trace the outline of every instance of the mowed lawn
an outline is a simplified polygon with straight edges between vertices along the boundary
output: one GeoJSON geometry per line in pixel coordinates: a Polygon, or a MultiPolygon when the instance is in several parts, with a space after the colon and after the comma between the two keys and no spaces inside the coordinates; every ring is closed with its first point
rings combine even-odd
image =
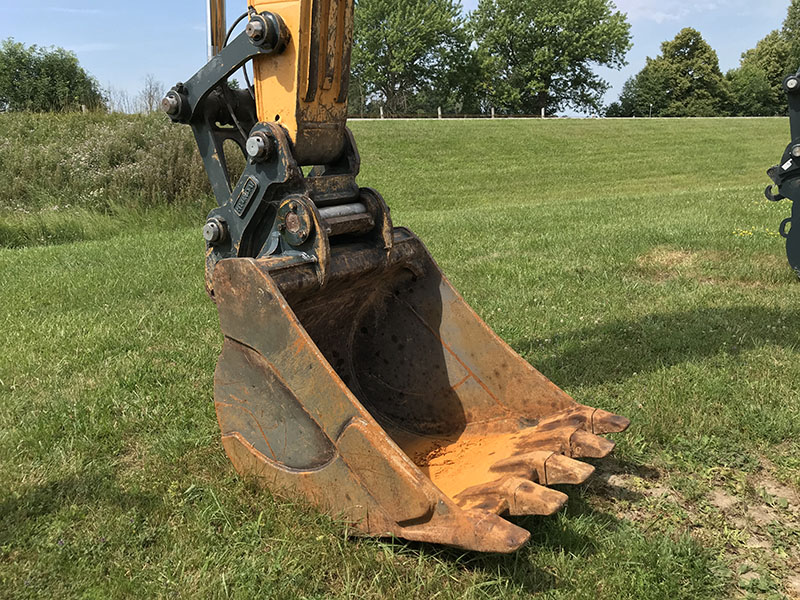
{"type": "Polygon", "coordinates": [[[190,228],[182,221],[120,225],[120,232],[69,244],[0,249],[0,597],[7,598],[509,598],[608,599],[800,598],[800,286],[785,261],[783,240],[775,233],[791,205],[764,201],[765,169],[778,161],[789,136],[787,119],[711,120],[393,121],[351,123],[363,158],[361,184],[380,189],[392,208],[395,223],[413,228],[475,310],[526,359],[581,402],[626,415],[633,423],[587,485],[562,487],[571,500],[556,517],[514,519],[532,532],[532,543],[511,556],[482,555],[429,545],[352,537],[347,525],[321,515],[297,498],[276,497],[236,475],[221,448],[212,401],[212,374],[222,341],[213,304],[204,293],[201,218],[190,228]]]}

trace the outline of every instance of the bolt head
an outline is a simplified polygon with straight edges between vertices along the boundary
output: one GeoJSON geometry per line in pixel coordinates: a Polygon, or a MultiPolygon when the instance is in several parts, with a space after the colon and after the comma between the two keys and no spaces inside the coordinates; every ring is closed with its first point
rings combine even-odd
{"type": "Polygon", "coordinates": [[[225,227],[223,223],[220,220],[213,218],[206,223],[203,229],[203,238],[210,244],[221,242],[224,238],[226,234],[225,227]]]}
{"type": "Polygon", "coordinates": [[[249,157],[254,160],[263,160],[267,158],[270,150],[269,143],[269,138],[261,132],[259,132],[249,137],[246,143],[246,151],[249,157]]]}
{"type": "Polygon", "coordinates": [[[800,158],[800,144],[797,144],[792,147],[790,151],[791,155],[795,158],[800,158]]]}
{"type": "Polygon", "coordinates": [[[299,232],[301,232],[303,228],[300,219],[294,212],[291,212],[286,215],[285,220],[285,226],[287,231],[292,234],[296,234],[303,235],[299,232]]]}
{"type": "Polygon", "coordinates": [[[796,77],[792,77],[786,80],[786,87],[791,90],[793,90],[797,88],[800,83],[800,79],[799,81],[796,77]]]}
{"type": "Polygon", "coordinates": [[[177,115],[180,111],[181,104],[180,97],[176,94],[174,92],[170,92],[162,99],[161,103],[161,107],[163,111],[167,114],[171,116],[177,115]]]}
{"type": "Polygon", "coordinates": [[[250,20],[245,30],[247,36],[252,39],[258,39],[264,36],[265,30],[264,23],[259,19],[250,20]]]}

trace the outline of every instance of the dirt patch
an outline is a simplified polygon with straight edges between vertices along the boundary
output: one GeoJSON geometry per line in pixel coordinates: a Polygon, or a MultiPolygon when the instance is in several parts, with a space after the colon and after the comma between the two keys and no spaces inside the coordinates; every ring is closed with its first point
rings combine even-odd
{"type": "Polygon", "coordinates": [[[731,470],[717,469],[704,482],[709,484],[704,494],[686,496],[681,485],[682,475],[664,470],[629,464],[610,458],[598,464],[596,474],[588,483],[589,490],[595,493],[594,506],[612,514],[618,519],[637,523],[648,530],[657,530],[661,523],[677,525],[703,545],[720,545],[730,566],[738,570],[737,578],[741,593],[756,590],[756,597],[764,585],[773,590],[784,589],[789,598],[800,600],[800,552],[796,532],[800,530],[800,495],[797,490],[776,480],[774,465],[763,457],[759,460],[761,468],[745,477],[731,470]]]}
{"type": "Polygon", "coordinates": [[[692,279],[702,284],[713,285],[732,285],[738,287],[750,287],[761,288],[779,286],[786,271],[785,261],[781,256],[769,254],[748,255],[744,261],[741,255],[733,252],[705,250],[689,250],[666,247],[657,247],[635,259],[637,275],[659,282],[680,278],[692,279]]]}
{"type": "Polygon", "coordinates": [[[761,497],[764,505],[770,508],[771,516],[775,519],[797,522],[800,529],[800,494],[796,488],[782,483],[775,478],[776,468],[767,458],[760,460],[760,470],[750,478],[749,482],[761,497]]]}
{"type": "Polygon", "coordinates": [[[761,536],[753,535],[748,539],[745,545],[749,548],[767,549],[773,547],[769,540],[761,536]]]}
{"type": "Polygon", "coordinates": [[[780,483],[768,475],[760,482],[760,486],[770,495],[778,499],[784,499],[788,504],[790,509],[796,509],[800,508],[800,497],[794,489],[780,483]]]}
{"type": "Polygon", "coordinates": [[[786,590],[791,598],[800,599],[800,573],[796,573],[790,576],[785,580],[786,590]]]}
{"type": "Polygon", "coordinates": [[[641,494],[634,490],[633,480],[633,476],[626,474],[617,474],[601,473],[597,478],[598,482],[602,482],[602,492],[607,496],[619,500],[625,500],[630,502],[634,502],[641,498],[641,494]]]}
{"type": "Polygon", "coordinates": [[[740,504],[740,499],[729,494],[725,491],[719,488],[716,488],[711,492],[709,501],[710,501],[712,505],[724,512],[728,512],[740,504]]]}
{"type": "Polygon", "coordinates": [[[658,485],[644,490],[644,495],[655,498],[667,498],[675,500],[675,495],[670,488],[666,486],[658,485]]]}
{"type": "Polygon", "coordinates": [[[637,265],[642,268],[650,268],[673,269],[694,264],[698,253],[693,251],[671,249],[662,247],[656,247],[648,253],[637,258],[636,261],[637,265]]]}
{"type": "Polygon", "coordinates": [[[739,578],[740,583],[744,583],[745,584],[752,581],[760,578],[760,575],[756,571],[752,570],[747,572],[740,575],[739,578]]]}

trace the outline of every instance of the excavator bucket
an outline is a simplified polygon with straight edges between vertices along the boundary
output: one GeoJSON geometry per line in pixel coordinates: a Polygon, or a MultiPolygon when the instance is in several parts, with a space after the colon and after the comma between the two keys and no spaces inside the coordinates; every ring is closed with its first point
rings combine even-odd
{"type": "Polygon", "coordinates": [[[218,204],[205,225],[207,290],[217,305],[224,341],[215,376],[214,398],[224,447],[239,474],[256,477],[269,488],[306,499],[331,514],[351,522],[364,534],[440,543],[477,551],[512,552],[529,540],[529,532],[502,517],[506,515],[550,515],[563,506],[568,496],[550,486],[582,483],[594,468],[576,459],[604,457],[615,445],[600,434],[625,430],[628,419],[577,403],[520,357],[484,323],[451,286],[420,240],[406,229],[394,227],[380,193],[355,184],[361,163],[352,135],[346,127],[349,63],[353,23],[353,0],[250,0],[246,31],[228,42],[201,71],[169,92],[161,105],[172,120],[191,125],[218,204]],[[247,163],[237,183],[231,180],[223,145],[230,139],[243,150],[247,163]],[[253,61],[253,87],[234,89],[226,82],[235,71],[253,61]]]}
{"type": "Polygon", "coordinates": [[[304,496],[331,513],[353,521],[363,532],[445,544],[478,551],[511,552],[527,542],[530,533],[498,515],[551,515],[563,506],[568,496],[548,486],[582,483],[595,468],[575,458],[607,456],[615,444],[598,434],[625,430],[630,421],[605,411],[580,405],[522,359],[487,326],[454,290],[418,238],[398,227],[390,254],[365,246],[342,246],[332,251],[329,281],[321,287],[312,267],[272,270],[258,260],[234,259],[221,262],[215,272],[214,290],[225,340],[215,377],[215,400],[224,447],[239,473],[260,477],[268,487],[304,496]]]}

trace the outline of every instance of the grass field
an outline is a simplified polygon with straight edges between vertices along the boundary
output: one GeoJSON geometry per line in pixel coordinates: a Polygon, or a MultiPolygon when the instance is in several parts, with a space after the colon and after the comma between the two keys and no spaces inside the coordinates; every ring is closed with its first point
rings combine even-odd
{"type": "Polygon", "coordinates": [[[18,180],[17,204],[6,202],[0,225],[6,248],[0,250],[0,322],[4,340],[0,374],[0,597],[371,598],[496,598],[611,599],[800,598],[800,349],[798,283],[787,266],[777,228],[790,206],[763,201],[766,167],[778,160],[788,137],[788,123],[783,119],[729,120],[353,122],[362,157],[361,183],[380,189],[392,207],[395,223],[411,227],[425,241],[445,272],[483,318],[523,356],[579,401],[628,416],[634,423],[587,485],[564,488],[571,502],[555,517],[517,520],[532,531],[532,543],[512,556],[486,556],[421,544],[353,538],[346,527],[294,499],[274,497],[236,476],[219,443],[212,401],[212,375],[221,340],[214,308],[203,291],[203,247],[199,229],[207,198],[166,209],[71,203],[64,188],[56,221],[77,223],[69,236],[30,234],[48,220],[48,191],[34,199],[26,181],[18,180]]]}

